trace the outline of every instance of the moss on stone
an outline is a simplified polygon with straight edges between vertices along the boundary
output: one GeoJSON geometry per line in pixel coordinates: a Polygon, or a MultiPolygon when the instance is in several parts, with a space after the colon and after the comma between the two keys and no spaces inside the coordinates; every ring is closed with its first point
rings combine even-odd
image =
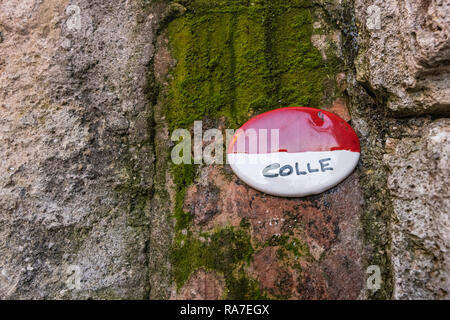
{"type": "MultiPolygon", "coordinates": [[[[186,6],[186,14],[171,21],[167,26],[172,54],[177,62],[167,89],[167,119],[170,132],[178,128],[190,129],[195,120],[225,117],[228,127],[237,128],[253,115],[272,109],[289,106],[302,106],[319,107],[323,97],[323,83],[334,71],[334,64],[324,61],[319,51],[311,44],[313,3],[308,0],[227,0],[194,0],[181,3],[186,6]]],[[[248,227],[245,220],[238,229],[226,228],[210,234],[207,241],[202,242],[190,232],[192,216],[182,208],[187,187],[193,183],[196,173],[195,164],[172,166],[176,195],[175,204],[176,234],[171,256],[174,276],[178,288],[182,287],[194,270],[203,268],[221,273],[225,276],[227,297],[241,299],[262,297],[256,281],[245,275],[244,265],[251,260],[253,254],[248,227]]],[[[296,255],[305,255],[308,249],[297,247],[290,241],[285,244],[286,250],[296,255]]]]}
{"type": "Polygon", "coordinates": [[[226,286],[227,290],[225,298],[235,300],[264,300],[268,299],[267,295],[261,292],[258,281],[249,277],[245,272],[243,268],[240,268],[237,273],[237,275],[232,274],[228,274],[225,279],[226,281],[226,286]]]}
{"type": "Polygon", "coordinates": [[[232,127],[238,127],[252,114],[290,105],[319,106],[323,90],[323,83],[329,71],[318,50],[311,44],[312,26],[311,1],[291,1],[273,0],[271,1],[254,1],[254,6],[248,1],[194,1],[189,3],[186,14],[170,23],[168,29],[173,54],[177,61],[169,91],[171,103],[168,109],[168,119],[170,129],[189,127],[193,121],[207,117],[216,118],[225,116],[232,127]]]}
{"type": "Polygon", "coordinates": [[[288,258],[290,258],[289,253],[296,259],[300,258],[300,257],[308,259],[312,257],[307,243],[301,240],[290,235],[283,235],[279,236],[274,236],[266,242],[265,246],[275,246],[279,247],[277,254],[280,260],[285,260],[288,258]]]}
{"type": "Polygon", "coordinates": [[[251,261],[254,250],[251,244],[249,234],[245,229],[228,227],[211,233],[203,240],[198,239],[191,234],[184,236],[180,233],[171,253],[173,265],[173,272],[178,288],[181,288],[195,270],[202,268],[209,270],[213,270],[224,275],[226,286],[228,291],[227,298],[238,299],[252,298],[259,293],[259,289],[255,289],[254,280],[247,278],[242,270],[235,275],[234,270],[247,264],[251,261]]]}
{"type": "Polygon", "coordinates": [[[187,187],[193,183],[195,177],[195,173],[196,166],[189,164],[181,164],[179,165],[173,165],[171,168],[175,186],[175,210],[174,214],[176,221],[175,228],[178,232],[189,227],[192,217],[189,212],[185,212],[183,208],[185,195],[187,187]]]}
{"type": "Polygon", "coordinates": [[[152,192],[151,187],[142,182],[142,175],[139,173],[141,168],[137,160],[134,159],[132,154],[128,150],[123,152],[120,158],[120,161],[122,169],[127,178],[115,188],[116,194],[121,197],[126,197],[128,205],[127,211],[129,215],[128,224],[133,227],[138,227],[145,224],[144,220],[146,216],[146,208],[148,208],[152,192]]]}

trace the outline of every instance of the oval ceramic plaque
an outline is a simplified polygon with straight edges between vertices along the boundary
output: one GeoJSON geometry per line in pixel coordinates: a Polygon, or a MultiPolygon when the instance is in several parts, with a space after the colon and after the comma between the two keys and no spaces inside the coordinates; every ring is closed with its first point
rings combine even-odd
{"type": "Polygon", "coordinates": [[[299,197],[321,193],[343,181],[354,169],[358,162],[360,154],[360,146],[358,137],[349,124],[335,114],[320,109],[301,107],[289,107],[266,112],[251,119],[242,126],[234,135],[229,146],[227,155],[228,161],[236,175],[247,184],[260,191],[273,195],[287,197],[299,197]]]}

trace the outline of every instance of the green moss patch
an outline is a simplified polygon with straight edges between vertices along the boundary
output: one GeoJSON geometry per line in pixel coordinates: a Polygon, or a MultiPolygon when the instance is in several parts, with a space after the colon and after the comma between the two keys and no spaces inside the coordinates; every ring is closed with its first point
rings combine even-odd
{"type": "Polygon", "coordinates": [[[201,240],[195,237],[191,234],[184,236],[180,233],[172,251],[171,256],[173,264],[173,271],[178,288],[182,287],[194,271],[200,268],[208,270],[213,270],[224,275],[227,289],[228,289],[227,298],[236,299],[254,298],[259,296],[259,290],[254,281],[245,276],[243,270],[236,272],[234,271],[251,262],[254,250],[250,241],[250,236],[246,229],[228,227],[230,228],[221,229],[209,234],[203,234],[204,238],[201,240]]]}
{"type": "Polygon", "coordinates": [[[177,63],[170,86],[169,93],[171,103],[168,109],[168,118],[170,129],[179,128],[188,128],[194,121],[208,117],[215,118],[225,115],[231,126],[238,127],[252,114],[280,107],[298,105],[319,107],[323,89],[323,83],[330,71],[327,65],[322,59],[320,52],[311,44],[312,26],[311,2],[307,1],[293,1],[271,0],[266,1],[194,1],[189,3],[186,14],[170,23],[168,29],[172,51],[177,63]]]}
{"type": "Polygon", "coordinates": [[[176,220],[175,230],[178,232],[189,227],[192,217],[190,213],[184,211],[183,207],[185,195],[187,187],[193,183],[195,176],[195,171],[196,167],[194,165],[184,164],[179,165],[172,165],[172,175],[174,180],[175,188],[175,213],[174,213],[176,220]]]}
{"type": "Polygon", "coordinates": [[[291,259],[293,255],[294,259],[302,258],[307,259],[312,257],[307,243],[296,238],[292,237],[288,235],[282,235],[280,236],[274,236],[266,242],[265,246],[274,246],[279,247],[277,254],[279,259],[282,260],[291,259]]]}

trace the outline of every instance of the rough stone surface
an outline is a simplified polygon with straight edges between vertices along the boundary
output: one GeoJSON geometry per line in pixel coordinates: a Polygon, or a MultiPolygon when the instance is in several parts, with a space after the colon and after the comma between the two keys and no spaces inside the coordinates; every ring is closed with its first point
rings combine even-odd
{"type": "Polygon", "coordinates": [[[449,196],[450,174],[449,162],[450,152],[450,119],[445,119],[435,120],[409,121],[401,126],[397,127],[396,138],[389,138],[386,142],[387,153],[384,160],[390,171],[388,185],[392,195],[395,214],[392,225],[392,262],[395,278],[394,297],[401,299],[448,299],[450,283],[450,238],[450,200],[449,196]]]}
{"type": "MultiPolygon", "coordinates": [[[[393,299],[448,299],[450,290],[448,257],[449,213],[449,201],[448,178],[449,174],[448,149],[448,116],[450,112],[450,90],[449,63],[450,45],[449,30],[450,8],[448,1],[395,1],[374,1],[356,0],[355,5],[355,16],[358,23],[358,39],[359,53],[355,61],[357,79],[377,101],[377,108],[386,115],[382,126],[384,145],[384,165],[389,169],[387,182],[391,202],[393,207],[392,216],[388,221],[391,239],[390,259],[393,271],[393,299]],[[423,115],[431,115],[435,118],[445,117],[434,121],[423,115]],[[410,116],[404,120],[398,118],[410,116]]],[[[367,123],[359,120],[358,126],[369,135],[367,123]]]]}
{"type": "MultiPolygon", "coordinates": [[[[167,110],[171,70],[177,66],[165,27],[170,20],[186,13],[189,1],[115,0],[2,0],[0,7],[0,299],[136,298],[141,299],[218,299],[228,297],[230,284],[237,288],[254,285],[264,297],[288,299],[449,299],[450,286],[449,157],[450,150],[449,3],[443,0],[315,0],[305,4],[312,18],[308,38],[328,64],[319,106],[338,114],[355,128],[362,143],[361,160],[355,172],[338,186],[320,195],[299,199],[286,199],[268,196],[249,188],[235,177],[228,166],[195,166],[195,178],[182,189],[176,185],[169,157],[171,146],[167,110]],[[235,271],[226,274],[201,265],[194,269],[180,288],[175,281],[171,255],[177,241],[191,237],[199,248],[212,240],[205,235],[226,229],[249,232],[251,260],[234,262],[235,271]],[[366,271],[369,264],[381,267],[381,289],[371,292],[366,285],[366,271]],[[173,216],[177,210],[190,213],[190,227],[178,231],[173,216]]],[[[204,129],[226,126],[226,118],[204,118],[204,129]]],[[[218,3],[198,1],[198,10],[218,3]]],[[[228,255],[239,253],[239,249],[220,248],[228,255]]],[[[234,35],[236,25],[231,23],[229,35],[234,35]]],[[[227,44],[237,40],[216,39],[227,44]]],[[[277,27],[273,19],[266,27],[277,27]]],[[[258,62],[260,51],[252,52],[258,62]]],[[[263,39],[270,45],[273,39],[263,39]]]]}
{"type": "Polygon", "coordinates": [[[216,300],[221,299],[224,291],[224,280],[213,272],[207,272],[199,268],[190,278],[188,282],[178,294],[175,289],[170,297],[174,299],[187,300],[216,300]]]}
{"type": "Polygon", "coordinates": [[[355,15],[359,25],[359,37],[358,41],[359,53],[355,61],[358,80],[374,91],[380,101],[385,102],[388,109],[397,115],[450,114],[450,67],[449,63],[450,49],[450,4],[444,0],[410,0],[406,1],[392,0],[355,0],[355,15]]]}
{"type": "Polygon", "coordinates": [[[263,194],[245,185],[233,175],[231,179],[222,170],[215,166],[205,166],[199,174],[200,178],[188,189],[185,201],[185,210],[192,212],[197,232],[207,232],[225,226],[239,226],[243,220],[250,224],[252,242],[256,250],[250,273],[259,281],[261,288],[273,296],[295,299],[356,299],[365,297],[364,250],[360,220],[361,214],[360,202],[362,201],[357,178],[355,174],[346,179],[343,183],[319,196],[293,199],[279,198],[263,194]],[[287,245],[292,245],[291,252],[281,239],[288,237],[287,245]]]}
{"type": "Polygon", "coordinates": [[[141,1],[61,1],[7,0],[0,3],[0,29],[3,40],[0,44],[0,141],[1,168],[0,180],[0,298],[145,298],[148,294],[148,238],[149,222],[148,207],[153,174],[153,154],[148,123],[151,112],[146,91],[148,80],[148,65],[154,53],[153,38],[163,9],[154,6],[151,10],[141,1]]]}

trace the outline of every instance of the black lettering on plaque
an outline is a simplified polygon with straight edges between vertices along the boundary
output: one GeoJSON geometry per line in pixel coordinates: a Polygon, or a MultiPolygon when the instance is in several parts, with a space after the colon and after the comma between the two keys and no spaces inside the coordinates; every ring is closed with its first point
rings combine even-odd
{"type": "Polygon", "coordinates": [[[309,164],[308,162],[307,167],[309,173],[319,172],[319,169],[311,169],[310,162],[309,164]]]}
{"type": "Polygon", "coordinates": [[[328,170],[335,170],[331,167],[329,167],[330,165],[330,163],[326,163],[332,159],[330,158],[325,158],[327,159],[323,159],[319,160],[320,165],[321,167],[321,171],[324,172],[328,170]]]}
{"type": "Polygon", "coordinates": [[[295,165],[296,170],[296,174],[299,175],[305,175],[308,173],[304,171],[299,171],[299,165],[297,161],[295,165]]]}
{"type": "Polygon", "coordinates": [[[263,176],[270,178],[278,177],[278,174],[276,173],[269,173],[270,170],[272,170],[280,168],[280,164],[279,163],[275,163],[267,166],[263,169],[263,176]]]}
{"type": "Polygon", "coordinates": [[[288,165],[283,166],[280,170],[280,176],[287,176],[291,174],[292,174],[293,170],[292,166],[288,165]]]}

